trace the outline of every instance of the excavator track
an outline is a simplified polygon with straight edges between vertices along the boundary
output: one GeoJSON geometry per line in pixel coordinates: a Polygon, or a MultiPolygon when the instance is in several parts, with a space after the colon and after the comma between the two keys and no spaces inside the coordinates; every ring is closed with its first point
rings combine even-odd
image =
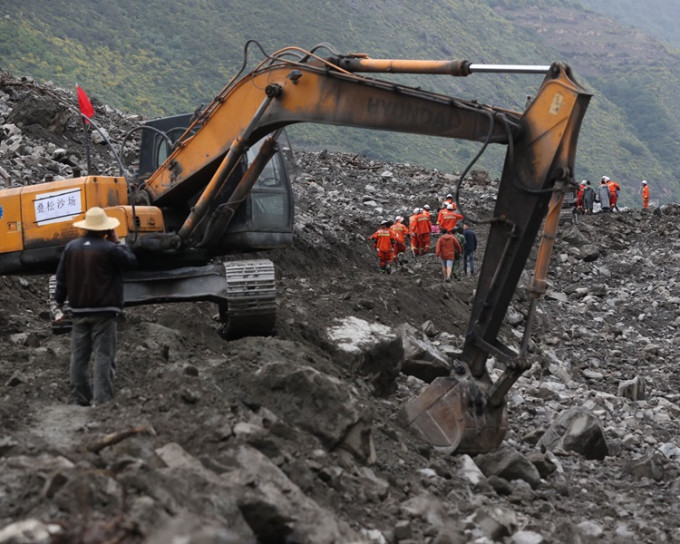
{"type": "Polygon", "coordinates": [[[226,338],[231,339],[246,336],[267,336],[273,334],[276,321],[276,291],[274,265],[270,260],[257,260],[231,261],[224,263],[227,287],[227,302],[219,304],[220,312],[220,317],[223,324],[221,333],[226,338]]]}
{"type": "MultiPolygon", "coordinates": [[[[217,302],[222,326],[220,332],[225,339],[233,339],[248,336],[268,336],[273,334],[276,321],[276,290],[274,264],[269,259],[232,261],[206,267],[177,269],[171,274],[161,272],[127,275],[125,282],[125,306],[166,302],[180,302],[208,300],[217,302]]],[[[71,311],[67,300],[63,309],[65,316],[60,322],[55,322],[56,304],[53,299],[56,288],[56,276],[51,276],[49,280],[49,295],[52,332],[56,334],[69,332],[72,327],[71,311]]]]}

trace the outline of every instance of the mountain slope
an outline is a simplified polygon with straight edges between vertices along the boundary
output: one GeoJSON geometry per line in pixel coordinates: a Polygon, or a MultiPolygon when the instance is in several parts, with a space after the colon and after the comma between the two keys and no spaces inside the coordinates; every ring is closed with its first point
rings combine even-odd
{"type": "MultiPolygon", "coordinates": [[[[654,201],[680,200],[675,163],[680,139],[675,128],[680,126],[680,104],[672,89],[676,87],[678,55],[659,42],[643,36],[623,53],[609,44],[631,41],[630,29],[593,14],[576,2],[474,2],[466,0],[424,1],[416,11],[408,2],[313,1],[268,3],[254,0],[245,5],[227,5],[219,0],[147,2],[90,0],[81,2],[25,0],[20,2],[0,1],[0,67],[16,75],[26,75],[70,88],[78,81],[93,97],[121,109],[155,116],[190,111],[212,99],[242,65],[245,42],[256,38],[268,53],[289,45],[310,48],[321,42],[331,43],[342,53],[361,51],[373,57],[432,58],[465,58],[478,63],[544,64],[556,60],[572,63],[578,79],[596,95],[585,121],[575,177],[596,180],[604,174],[617,178],[623,186],[623,203],[636,204],[640,178],[650,179],[654,201]],[[607,33],[595,32],[585,47],[575,47],[594,23],[607,26],[607,33]],[[622,65],[626,67],[619,77],[612,72],[622,65]]],[[[479,146],[357,130],[300,126],[290,130],[294,145],[309,149],[332,149],[363,153],[372,157],[419,164],[451,172],[462,171],[479,146]]],[[[521,110],[527,95],[534,94],[541,77],[477,74],[467,78],[428,78],[425,84],[432,90],[521,110]]],[[[504,150],[495,148],[482,157],[479,165],[499,175],[504,150]]],[[[404,78],[407,83],[423,85],[423,78],[404,78]]],[[[250,68],[262,57],[250,55],[250,68]]]]}
{"type": "Polygon", "coordinates": [[[621,21],[627,26],[639,29],[663,42],[670,44],[675,48],[680,48],[680,36],[677,32],[678,24],[680,24],[680,4],[674,0],[647,0],[643,3],[636,0],[581,0],[583,4],[593,11],[605,15],[613,20],[621,21]]]}

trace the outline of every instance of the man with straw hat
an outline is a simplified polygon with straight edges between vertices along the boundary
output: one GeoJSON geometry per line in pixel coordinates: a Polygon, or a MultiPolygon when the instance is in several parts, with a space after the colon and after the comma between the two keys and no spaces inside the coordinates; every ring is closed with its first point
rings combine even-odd
{"type": "Polygon", "coordinates": [[[92,402],[98,405],[110,400],[113,395],[113,379],[115,368],[116,340],[116,316],[123,308],[123,271],[136,267],[136,257],[128,247],[121,243],[114,229],[120,225],[119,220],[108,216],[101,207],[93,207],[86,212],[84,220],[74,222],[73,226],[86,230],[83,236],[68,243],[64,249],[57,270],[57,283],[55,293],[55,301],[60,309],[68,298],[72,310],[73,322],[71,342],[70,389],[73,400],[79,405],[88,406],[92,402]],[[93,387],[89,380],[89,359],[94,352],[93,387]]]}

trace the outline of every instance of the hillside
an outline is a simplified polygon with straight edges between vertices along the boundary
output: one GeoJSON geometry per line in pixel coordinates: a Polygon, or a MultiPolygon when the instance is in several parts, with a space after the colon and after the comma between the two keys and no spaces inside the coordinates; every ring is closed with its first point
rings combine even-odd
{"type": "MultiPolygon", "coordinates": [[[[680,169],[674,161],[667,160],[679,151],[680,126],[675,120],[680,106],[669,91],[680,86],[680,54],[655,37],[594,12],[584,12],[580,8],[544,7],[498,8],[503,16],[536,35],[547,46],[570,60],[572,67],[596,89],[593,107],[600,109],[601,116],[590,111],[584,127],[580,156],[582,162],[587,162],[586,156],[597,155],[611,177],[624,180],[632,190],[640,188],[630,183],[651,177],[656,179],[663,188],[662,201],[677,200],[679,193],[671,187],[674,180],[680,179],[680,169]],[[662,172],[656,172],[653,165],[657,162],[663,166],[662,172]]],[[[599,180],[598,175],[588,171],[586,177],[599,180]]]]}
{"type": "MultiPolygon", "coordinates": [[[[568,209],[563,215],[550,270],[548,291],[540,304],[528,351],[529,368],[508,394],[509,428],[501,449],[483,455],[451,454],[426,445],[403,427],[396,413],[435,377],[451,374],[465,338],[476,276],[445,284],[433,255],[412,259],[393,275],[379,275],[376,256],[366,238],[379,220],[424,204],[436,205],[456,180],[452,175],[402,163],[386,163],[353,154],[297,152],[295,242],[292,247],[259,255],[273,260],[277,267],[278,317],[276,336],[225,341],[218,333],[217,309],[209,303],[128,308],[119,322],[115,400],[95,408],[68,404],[69,337],[49,333],[46,276],[3,276],[0,285],[0,544],[167,544],[451,544],[455,543],[566,544],[679,541],[680,531],[677,498],[680,488],[678,337],[680,298],[680,207],[676,204],[612,214],[594,213],[572,226],[568,209]]],[[[5,77],[0,83],[0,112],[14,122],[12,148],[0,145],[0,155],[28,180],[64,174],[83,161],[84,149],[77,114],[67,109],[72,93],[5,77]]],[[[480,173],[463,184],[463,199],[473,213],[486,217],[493,208],[498,183],[480,173]]],[[[499,340],[517,346],[528,310],[527,272],[506,315],[499,340]]],[[[101,104],[96,115],[115,139],[127,132],[137,121],[101,104]]],[[[94,162],[102,175],[116,172],[104,146],[96,145],[94,162]]],[[[506,367],[491,357],[486,368],[496,380],[506,367]]],[[[486,242],[485,224],[478,225],[480,261],[486,242]]]]}
{"type": "MultiPolygon", "coordinates": [[[[279,2],[273,10],[268,3],[249,2],[247,9],[233,9],[218,0],[150,2],[89,0],[80,2],[27,0],[18,2],[0,1],[0,68],[18,76],[26,75],[72,89],[77,81],[95,98],[118,108],[151,117],[194,110],[212,99],[243,63],[243,47],[248,39],[257,39],[267,53],[289,45],[310,48],[319,43],[330,43],[342,52],[364,52],[374,57],[431,58],[437,59],[464,58],[480,63],[546,64],[554,60],[565,61],[575,66],[577,78],[596,94],[584,124],[576,177],[597,180],[604,174],[619,179],[624,189],[621,200],[629,206],[636,201],[640,179],[648,178],[656,189],[652,197],[660,203],[680,200],[680,176],[676,164],[679,143],[680,107],[676,97],[678,52],[669,49],[661,33],[652,38],[639,32],[632,37],[629,27],[596,14],[574,1],[517,2],[452,0],[426,3],[416,10],[407,2],[279,2]],[[631,44],[621,52],[621,44],[631,44]]],[[[435,140],[356,130],[299,126],[289,132],[297,147],[310,150],[330,149],[362,153],[375,158],[413,163],[453,173],[462,171],[478,148],[469,144],[452,145],[435,140]]],[[[433,90],[522,110],[526,96],[534,93],[540,78],[483,74],[463,79],[438,78],[427,83],[433,90]]],[[[493,149],[481,158],[478,166],[499,173],[503,151],[493,149]]],[[[641,8],[634,2],[630,10],[645,10],[645,20],[665,11],[641,8]]],[[[250,55],[251,66],[262,57],[250,55]]]]}
{"type": "Polygon", "coordinates": [[[581,0],[584,5],[596,12],[607,16],[613,20],[620,21],[627,26],[644,31],[647,35],[654,36],[663,42],[668,43],[676,49],[680,48],[680,37],[677,33],[677,24],[680,19],[680,5],[674,0],[650,0],[642,4],[636,0],[581,0]]]}

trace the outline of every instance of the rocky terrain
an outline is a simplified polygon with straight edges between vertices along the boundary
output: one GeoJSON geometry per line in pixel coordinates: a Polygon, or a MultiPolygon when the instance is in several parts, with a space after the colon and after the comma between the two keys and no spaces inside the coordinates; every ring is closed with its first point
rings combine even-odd
{"type": "MultiPolygon", "coordinates": [[[[69,337],[50,334],[46,276],[0,276],[0,543],[361,543],[370,544],[672,542],[680,540],[679,378],[674,372],[679,362],[679,205],[586,216],[575,226],[565,211],[551,266],[549,291],[540,303],[529,354],[532,365],[508,394],[509,430],[499,451],[475,456],[438,451],[419,440],[399,423],[398,409],[436,376],[448,374],[464,339],[475,277],[444,284],[434,256],[412,260],[391,276],[379,275],[376,255],[367,240],[381,218],[408,214],[417,204],[437,205],[459,177],[406,164],[385,164],[355,155],[295,152],[296,241],[291,248],[261,254],[276,263],[279,312],[276,336],[228,341],[220,338],[216,307],[208,303],[131,307],[120,320],[116,400],[92,409],[68,404],[67,388],[69,337]]],[[[72,176],[86,168],[82,131],[72,93],[4,75],[0,82],[0,172],[7,187],[72,176]]],[[[461,204],[471,217],[489,216],[497,182],[477,171],[462,186],[461,204]]],[[[528,306],[526,274],[508,311],[501,337],[512,346],[519,343],[528,306]]],[[[94,101],[97,122],[116,143],[139,120],[94,101]]],[[[101,174],[118,174],[115,162],[102,143],[93,143],[95,169],[101,174]]],[[[503,368],[492,358],[486,365],[495,379],[503,368]]],[[[126,165],[132,161],[135,141],[124,152],[126,165]]],[[[477,229],[483,256],[485,230],[480,223],[477,229]]]]}

